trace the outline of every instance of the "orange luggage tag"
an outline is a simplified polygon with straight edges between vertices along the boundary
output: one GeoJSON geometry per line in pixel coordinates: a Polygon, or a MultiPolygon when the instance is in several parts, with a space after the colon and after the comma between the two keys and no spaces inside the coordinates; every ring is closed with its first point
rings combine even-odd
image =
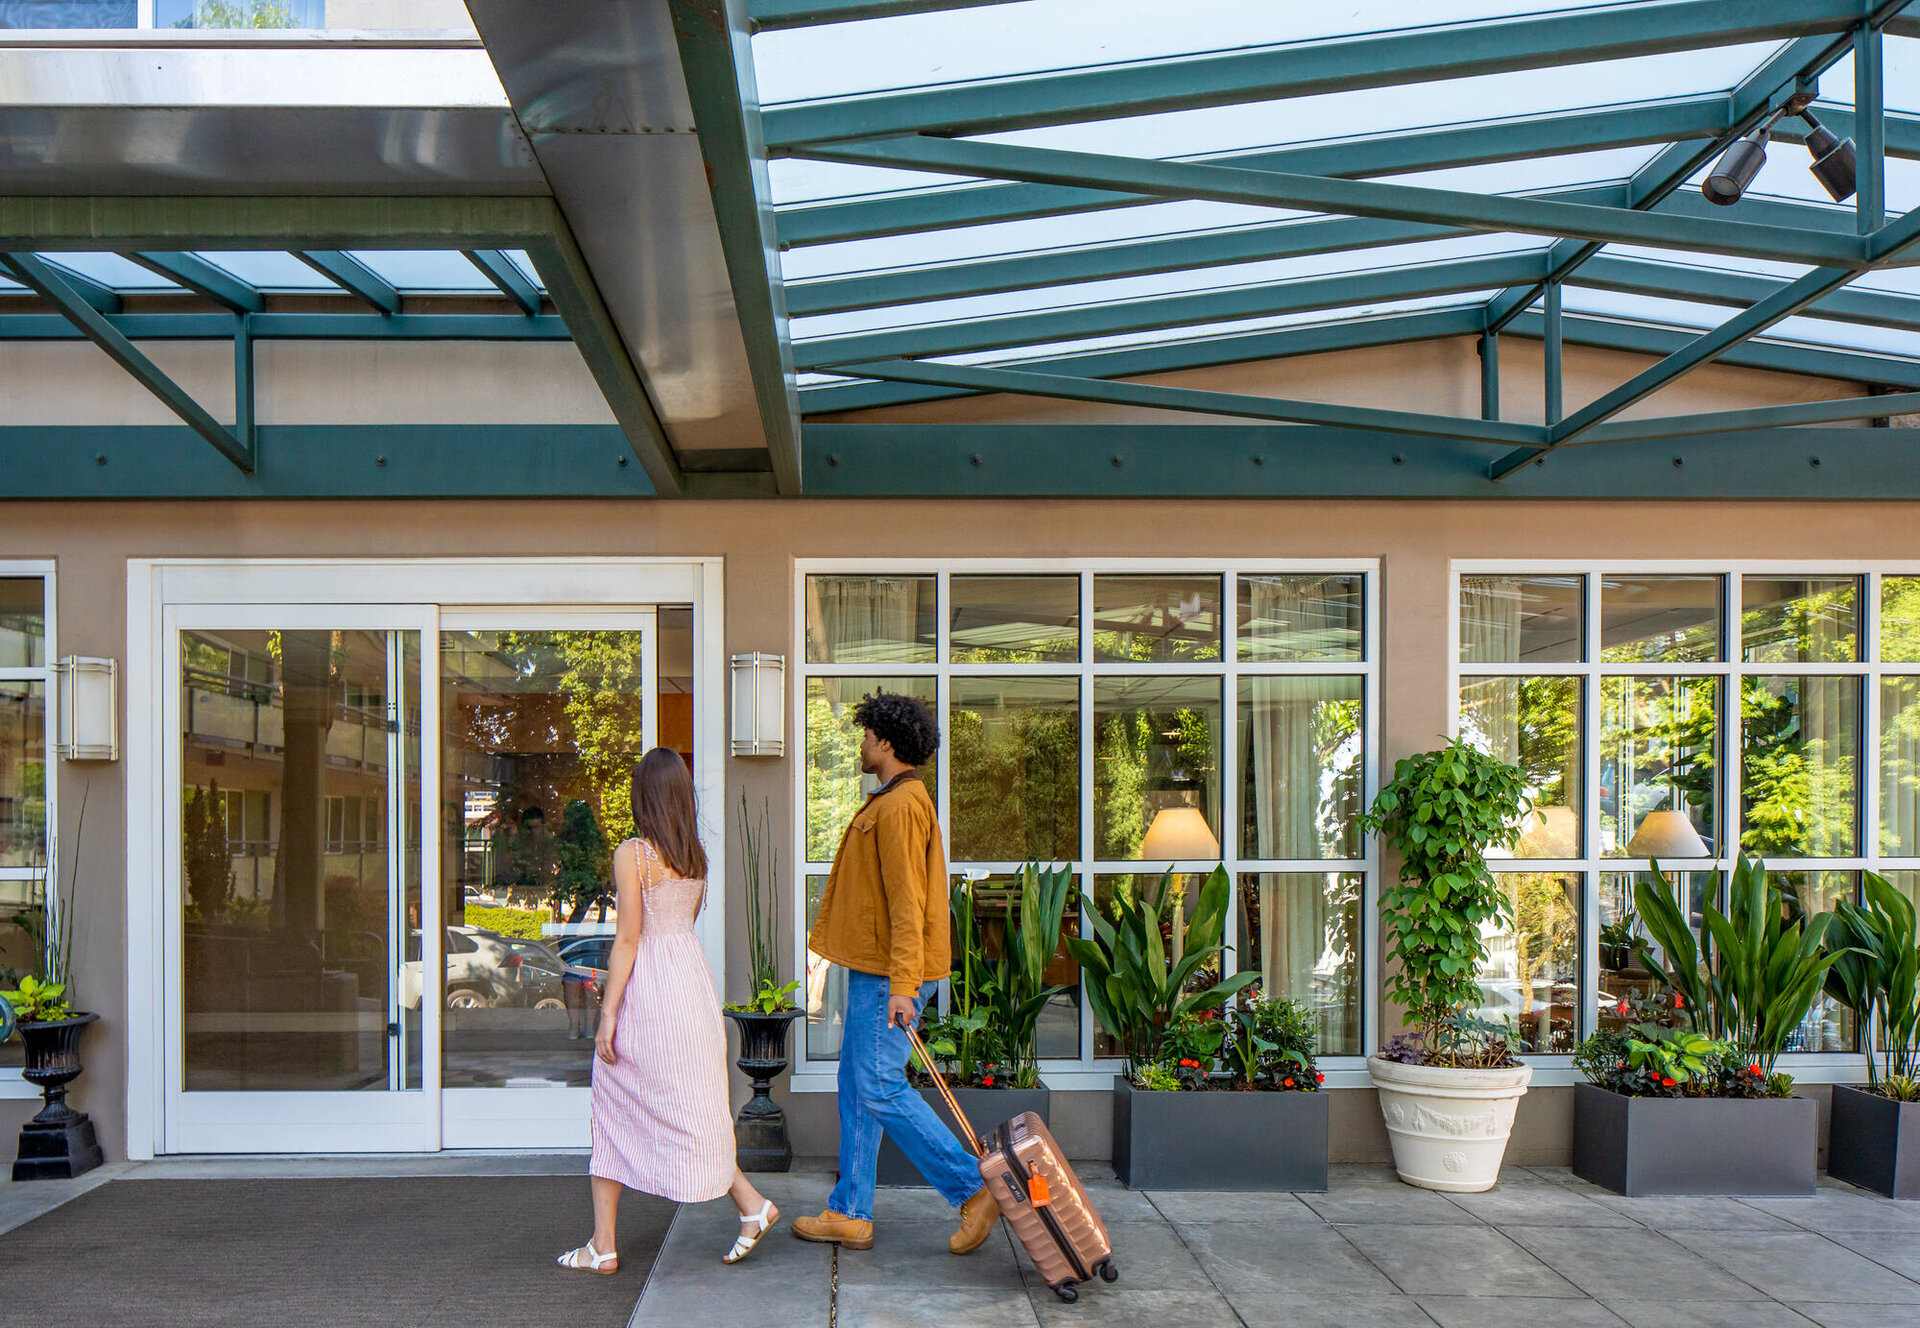
{"type": "Polygon", "coordinates": [[[1050,1205],[1049,1184],[1047,1178],[1038,1172],[1037,1164],[1029,1163],[1030,1172],[1029,1191],[1030,1202],[1036,1208],[1050,1205]]]}

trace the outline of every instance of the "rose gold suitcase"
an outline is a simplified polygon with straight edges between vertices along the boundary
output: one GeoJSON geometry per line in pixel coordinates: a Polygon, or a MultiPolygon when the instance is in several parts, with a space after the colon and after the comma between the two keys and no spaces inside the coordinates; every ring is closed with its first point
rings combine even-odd
{"type": "MultiPolygon", "coordinates": [[[[1110,1284],[1119,1277],[1107,1228],[1046,1125],[1033,1112],[1024,1112],[1002,1123],[984,1147],[942,1077],[933,1078],[978,1162],[979,1174],[1038,1271],[1063,1301],[1078,1300],[1078,1284],[1097,1276],[1110,1284]]],[[[906,1029],[924,1064],[932,1066],[915,1029],[906,1029]]]]}

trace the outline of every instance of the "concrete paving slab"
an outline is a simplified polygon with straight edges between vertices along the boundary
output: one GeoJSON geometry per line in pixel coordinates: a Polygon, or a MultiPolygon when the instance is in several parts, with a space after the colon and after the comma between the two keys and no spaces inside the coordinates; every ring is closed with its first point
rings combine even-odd
{"type": "Polygon", "coordinates": [[[1667,1197],[1629,1198],[1606,1191],[1593,1196],[1594,1202],[1612,1209],[1651,1229],[1662,1231],[1734,1230],[1795,1230],[1793,1224],[1738,1199],[1722,1197],[1667,1197]]]}
{"type": "Polygon", "coordinates": [[[1480,1226],[1404,1225],[1376,1224],[1344,1227],[1340,1232],[1401,1291],[1419,1298],[1460,1296],[1510,1298],[1526,1297],[1577,1298],[1582,1294],[1575,1286],[1495,1229],[1480,1226]]]}
{"type": "Polygon", "coordinates": [[[838,1265],[839,1284],[843,1290],[851,1286],[895,1286],[995,1290],[1022,1290],[1025,1285],[1009,1233],[1003,1223],[981,1248],[966,1256],[954,1256],[946,1246],[953,1226],[949,1223],[890,1223],[872,1251],[841,1250],[838,1265]]]}
{"type": "Polygon", "coordinates": [[[1825,1328],[1905,1328],[1920,1321],[1920,1309],[1912,1309],[1897,1317],[1891,1317],[1886,1307],[1878,1306],[1802,1302],[1793,1307],[1808,1320],[1825,1328]]]}
{"type": "Polygon", "coordinates": [[[1214,1223],[1186,1227],[1182,1234],[1196,1259],[1221,1293],[1234,1303],[1264,1295],[1277,1296],[1391,1294],[1400,1290],[1337,1230],[1298,1224],[1266,1228],[1242,1224],[1214,1223]]]}
{"type": "Polygon", "coordinates": [[[1230,1302],[1246,1328],[1434,1328],[1434,1319],[1411,1297],[1398,1294],[1337,1295],[1325,1298],[1296,1296],[1281,1298],[1264,1295],[1238,1298],[1230,1302]]]}
{"type": "Polygon", "coordinates": [[[1523,1173],[1515,1176],[1504,1176],[1494,1190],[1471,1194],[1446,1194],[1447,1199],[1479,1220],[1493,1225],[1520,1223],[1527,1225],[1588,1228],[1637,1226],[1632,1218],[1595,1200],[1592,1196],[1542,1178],[1523,1173]]]}
{"type": "MultiPolygon", "coordinates": [[[[139,1169],[139,1164],[121,1162],[105,1164],[79,1177],[68,1180],[46,1180],[16,1183],[9,1180],[0,1180],[0,1235],[33,1220],[88,1192],[113,1180],[126,1178],[139,1169]]],[[[0,1175],[6,1174],[6,1169],[0,1167],[0,1175]]]]}
{"type": "Polygon", "coordinates": [[[1672,1232],[1672,1238],[1774,1299],[1788,1304],[1799,1301],[1914,1306],[1920,1305],[1920,1285],[1816,1233],[1800,1231],[1776,1232],[1672,1232]]]}
{"type": "Polygon", "coordinates": [[[1808,1328],[1812,1321],[1794,1309],[1774,1301],[1737,1301],[1660,1300],[1638,1297],[1608,1297],[1602,1302],[1632,1328],[1673,1328],[1676,1324],[1690,1328],[1808,1328]]]}
{"type": "Polygon", "coordinates": [[[1822,1188],[1814,1196],[1802,1198],[1749,1198],[1742,1201],[1749,1206],[1785,1220],[1805,1229],[1820,1232],[1902,1232],[1920,1234],[1920,1204],[1884,1199],[1850,1188],[1822,1188]]]}
{"type": "Polygon", "coordinates": [[[1642,1228],[1612,1231],[1542,1225],[1536,1226],[1504,1226],[1502,1232],[1590,1296],[1601,1297],[1628,1284],[1639,1295],[1655,1300],[1754,1301],[1765,1299],[1759,1291],[1661,1233],[1642,1228]]]}
{"type": "Polygon", "coordinates": [[[1291,1223],[1302,1222],[1321,1224],[1324,1220],[1297,1195],[1288,1193],[1213,1192],[1195,1191],[1152,1191],[1147,1196],[1159,1216],[1176,1224],[1211,1222],[1291,1223]]]}
{"type": "Polygon", "coordinates": [[[1478,1296],[1444,1297],[1421,1296],[1417,1303],[1442,1328],[1537,1328],[1545,1323],[1557,1328],[1625,1328],[1624,1322],[1603,1305],[1590,1300],[1570,1301],[1555,1298],[1493,1297],[1478,1296]]]}
{"type": "MultiPolygon", "coordinates": [[[[1213,1294],[1212,1284],[1187,1244],[1174,1229],[1164,1224],[1131,1223],[1109,1229],[1114,1245],[1114,1261],[1120,1272],[1120,1280],[1115,1286],[1138,1290],[1161,1289],[1189,1294],[1213,1294]]],[[[1038,1285],[1030,1258],[1015,1243],[1020,1267],[1027,1272],[1029,1285],[1038,1285]]]]}
{"type": "Polygon", "coordinates": [[[1920,1283],[1920,1241],[1905,1233],[1869,1232],[1834,1232],[1828,1234],[1828,1239],[1869,1259],[1887,1269],[1920,1283]]]}
{"type": "Polygon", "coordinates": [[[1197,1296],[1185,1291],[1161,1289],[1128,1291],[1119,1284],[1084,1289],[1079,1302],[1067,1305],[1042,1286],[1032,1293],[1032,1305],[1041,1328],[1151,1328],[1239,1328],[1240,1322],[1225,1299],[1216,1294],[1197,1296]]]}
{"type": "Polygon", "coordinates": [[[1469,1226],[1478,1224],[1478,1219],[1441,1193],[1407,1185],[1395,1179],[1391,1185],[1367,1183],[1346,1187],[1334,1186],[1325,1194],[1305,1194],[1298,1197],[1326,1221],[1335,1224],[1455,1225],[1469,1226]]]}
{"type": "MultiPolygon", "coordinates": [[[[1038,1328],[1038,1316],[1025,1291],[999,1291],[944,1288],[918,1288],[902,1284],[879,1286],[848,1286],[843,1283],[837,1299],[836,1328],[930,1328],[934,1325],[965,1325],[969,1328],[1038,1328]]],[[[780,1318],[762,1317],[764,1322],[785,1323],[780,1318]]]]}

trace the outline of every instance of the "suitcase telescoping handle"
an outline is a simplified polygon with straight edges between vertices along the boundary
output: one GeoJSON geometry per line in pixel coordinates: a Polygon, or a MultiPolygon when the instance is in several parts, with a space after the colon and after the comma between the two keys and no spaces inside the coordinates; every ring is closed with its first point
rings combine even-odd
{"type": "Polygon", "coordinates": [[[964,1136],[966,1142],[975,1157],[984,1156],[984,1148],[980,1140],[927,1050],[914,1024],[908,1023],[902,1026],[912,1046],[927,1069],[964,1136]]]}

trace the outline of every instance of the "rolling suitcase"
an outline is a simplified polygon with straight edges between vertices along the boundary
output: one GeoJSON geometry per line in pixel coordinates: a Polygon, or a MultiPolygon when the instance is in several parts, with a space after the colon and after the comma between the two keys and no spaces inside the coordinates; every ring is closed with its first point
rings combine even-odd
{"type": "MultiPolygon", "coordinates": [[[[981,1178],[1042,1277],[1064,1302],[1078,1300],[1078,1284],[1097,1276],[1110,1284],[1119,1277],[1107,1228],[1046,1125],[1033,1112],[1024,1112],[1004,1122],[984,1146],[942,1077],[932,1076],[977,1162],[981,1178]]],[[[915,1028],[907,1026],[907,1035],[926,1067],[933,1067],[915,1028]]]]}

